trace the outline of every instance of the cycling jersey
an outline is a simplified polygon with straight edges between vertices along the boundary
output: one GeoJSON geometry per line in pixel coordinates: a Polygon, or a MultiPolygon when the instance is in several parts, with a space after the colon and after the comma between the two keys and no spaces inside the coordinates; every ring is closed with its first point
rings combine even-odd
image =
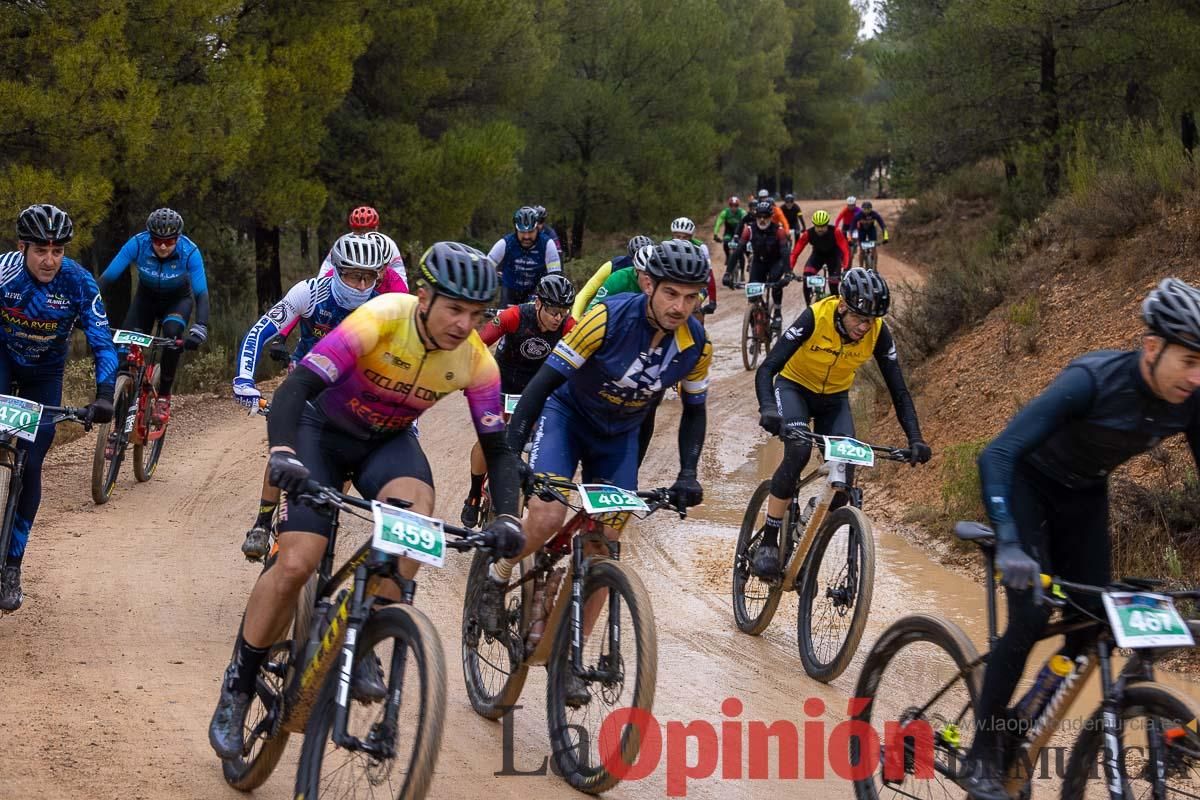
{"type": "Polygon", "coordinates": [[[427,409],[450,392],[464,390],[476,430],[481,435],[504,431],[497,363],[475,331],[455,350],[427,350],[417,331],[417,296],[393,293],[378,296],[354,311],[338,326],[316,344],[300,363],[322,378],[329,387],[321,392],[314,403],[335,426],[364,438],[397,433],[409,427],[427,409]]]}
{"type": "Polygon", "coordinates": [[[181,293],[190,289],[196,298],[197,323],[206,326],[208,322],[208,289],[202,256],[198,247],[187,236],[179,235],[174,252],[163,260],[154,253],[151,234],[146,230],[130,238],[113,259],[98,280],[102,286],[108,286],[117,280],[131,264],[136,264],[140,287],[164,295],[181,293]]]}
{"type": "Polygon", "coordinates": [[[641,292],[608,298],[589,311],[574,329],[558,343],[546,363],[569,380],[550,395],[601,435],[615,435],[637,429],[645,415],[668,387],[680,382],[684,404],[703,404],[706,399],[712,348],[701,324],[691,316],[671,335],[664,336],[653,350],[649,346],[656,332],[647,318],[647,295],[641,292]]]}
{"type": "Polygon", "coordinates": [[[860,209],[857,205],[851,206],[847,205],[840,210],[833,222],[833,227],[846,231],[850,230],[860,209]]]}
{"type": "Polygon", "coordinates": [[[725,207],[719,214],[714,225],[713,232],[714,236],[725,238],[732,238],[740,227],[743,218],[747,215],[747,210],[740,208],[735,208],[725,207]]]}
{"type": "Polygon", "coordinates": [[[1065,488],[1084,490],[1104,485],[1113,469],[1127,460],[1156,446],[1164,437],[1181,432],[1186,433],[1195,463],[1200,466],[1200,391],[1181,404],[1172,404],[1155,396],[1143,378],[1139,367],[1140,351],[1097,351],[1073,360],[1045,390],[1018,411],[1001,434],[987,446],[978,460],[981,486],[988,515],[997,528],[1014,524],[1010,499],[1015,467],[1020,463],[1031,465],[1039,474],[1065,488]]]}
{"type": "Polygon", "coordinates": [[[544,331],[539,324],[534,303],[528,303],[517,306],[511,306],[505,309],[480,330],[480,338],[488,347],[500,339],[501,343],[495,354],[500,374],[502,392],[506,394],[521,394],[529,381],[565,334],[575,326],[574,317],[567,317],[555,331],[544,331]]]}
{"type": "Polygon", "coordinates": [[[874,210],[867,212],[860,209],[854,218],[853,227],[860,240],[865,241],[875,241],[877,232],[876,224],[886,233],[887,229],[886,224],[878,212],[874,210]]]}
{"type": "Polygon", "coordinates": [[[544,275],[561,271],[561,262],[557,247],[551,239],[544,233],[537,236],[532,247],[528,249],[522,247],[515,233],[510,233],[495,243],[488,255],[501,272],[501,285],[513,292],[525,295],[532,294],[537,284],[544,275]]]}
{"type": "Polygon", "coordinates": [[[757,224],[751,224],[744,227],[739,240],[739,246],[744,253],[747,243],[752,244],[753,262],[769,265],[781,264],[787,249],[788,241],[787,232],[784,228],[773,221],[764,229],[760,229],[757,224]]]}
{"type": "Polygon", "coordinates": [[[790,230],[799,230],[803,229],[803,219],[801,209],[798,204],[789,205],[785,202],[780,208],[787,221],[790,230]]]}
{"type": "Polygon", "coordinates": [[[103,302],[93,276],[82,266],[70,258],[64,258],[59,273],[48,283],[40,283],[26,269],[23,255],[17,250],[0,256],[0,332],[4,350],[16,366],[61,371],[67,360],[71,334],[78,321],[93,352],[98,397],[112,397],[117,368],[117,358],[103,302]]]}
{"type": "Polygon", "coordinates": [[[339,304],[332,290],[333,276],[305,280],[292,287],[282,299],[268,310],[251,328],[242,342],[238,364],[238,376],[233,383],[253,386],[255,366],[263,347],[270,339],[298,323],[301,331],[299,342],[292,354],[292,361],[299,361],[322,338],[354,310],[339,304]]]}
{"type": "Polygon", "coordinates": [[[547,224],[543,226],[541,233],[553,242],[560,256],[564,252],[561,240],[555,229],[547,224]]]}
{"type": "Polygon", "coordinates": [[[703,242],[699,239],[693,237],[688,240],[701,251],[706,261],[710,261],[710,254],[706,243],[703,242]]]}
{"type": "Polygon", "coordinates": [[[572,308],[572,316],[577,319],[582,317],[586,310],[589,310],[596,301],[596,295],[612,274],[632,265],[633,261],[632,257],[628,255],[623,255],[606,262],[595,272],[582,289],[577,292],[572,308]]]}
{"type": "Polygon", "coordinates": [[[815,226],[807,229],[799,237],[791,252],[790,261],[790,267],[794,270],[798,257],[807,245],[813,246],[810,261],[820,261],[824,263],[832,263],[833,259],[839,258],[838,269],[849,263],[850,257],[849,244],[841,229],[835,226],[827,226],[824,234],[817,232],[815,226]]]}
{"type": "Polygon", "coordinates": [[[782,227],[787,234],[791,229],[788,219],[779,206],[772,204],[772,221],[782,227]]]}

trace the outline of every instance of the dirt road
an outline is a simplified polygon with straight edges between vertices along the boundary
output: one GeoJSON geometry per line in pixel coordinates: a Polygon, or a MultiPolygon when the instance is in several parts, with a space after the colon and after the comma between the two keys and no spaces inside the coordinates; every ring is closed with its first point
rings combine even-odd
{"type": "MultiPolygon", "coordinates": [[[[19,613],[0,619],[4,648],[0,722],[8,767],[0,784],[2,798],[233,798],[206,740],[206,728],[244,603],[258,569],[245,562],[238,549],[254,511],[265,457],[265,425],[237,411],[230,401],[209,397],[180,400],[158,475],[148,484],[134,485],[128,467],[109,504],[96,508],[88,498],[91,437],[54,451],[47,462],[45,496],[26,560],[26,603],[19,613]]],[[[684,523],[658,515],[626,535],[625,558],[636,564],[652,595],[657,620],[659,661],[655,716],[660,720],[723,722],[721,702],[730,696],[743,702],[740,720],[824,722],[826,735],[841,719],[862,658],[829,687],[805,678],[795,650],[795,595],[787,595],[770,629],[758,639],[742,635],[732,626],[728,572],[742,510],[755,483],[772,471],[780,452],[758,428],[752,378],[739,363],[741,299],[725,293],[709,328],[716,347],[707,442],[701,467],[707,503],[684,523]],[[804,700],[822,699],[826,711],[806,714],[804,700]]],[[[468,559],[451,557],[443,571],[423,571],[418,603],[439,628],[448,659],[449,711],[433,797],[545,798],[572,794],[555,776],[502,777],[501,726],[476,717],[467,704],[458,664],[460,612],[468,559]]],[[[875,603],[862,651],[892,619],[914,608],[936,609],[971,624],[981,614],[979,590],[877,527],[879,543],[875,603]]],[[[461,395],[443,402],[421,421],[422,439],[439,484],[437,513],[456,520],[467,479],[464,455],[473,437],[461,395]]],[[[826,766],[825,777],[805,781],[721,780],[719,775],[687,784],[689,798],[777,797],[781,790],[804,797],[847,797],[850,788],[826,766]]],[[[514,715],[514,768],[533,771],[548,754],[543,674],[535,669],[525,689],[526,708],[514,715]]],[[[645,486],[669,484],[677,470],[675,408],[663,406],[654,447],[641,475],[645,486]]],[[[290,798],[299,741],[295,741],[274,776],[255,797],[290,798]]],[[[610,798],[666,797],[665,766],[649,777],[617,787],[610,798]]],[[[880,270],[890,277],[906,274],[884,251],[880,270]]],[[[799,312],[803,299],[791,290],[785,300],[789,318],[799,312]]],[[[361,540],[363,528],[345,527],[343,541],[361,540]]]]}

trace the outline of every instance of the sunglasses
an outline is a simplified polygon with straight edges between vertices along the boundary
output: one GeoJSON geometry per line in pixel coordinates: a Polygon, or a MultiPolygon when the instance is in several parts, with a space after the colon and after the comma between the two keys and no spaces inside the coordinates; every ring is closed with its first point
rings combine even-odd
{"type": "Polygon", "coordinates": [[[177,244],[178,237],[162,238],[152,237],[152,242],[157,245],[162,245],[169,246],[177,244]]]}
{"type": "Polygon", "coordinates": [[[555,306],[543,304],[542,310],[551,316],[562,317],[570,313],[570,307],[560,306],[555,306]]]}

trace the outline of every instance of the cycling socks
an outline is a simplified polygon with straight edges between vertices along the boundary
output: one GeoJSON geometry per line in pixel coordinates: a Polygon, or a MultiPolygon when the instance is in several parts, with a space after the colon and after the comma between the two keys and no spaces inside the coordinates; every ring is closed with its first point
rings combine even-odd
{"type": "Polygon", "coordinates": [[[279,501],[269,501],[265,499],[260,499],[260,504],[257,517],[253,527],[269,528],[275,510],[279,501]]]}
{"type": "Polygon", "coordinates": [[[486,473],[478,475],[472,473],[470,476],[471,484],[468,496],[468,500],[476,500],[480,498],[482,494],[482,489],[483,483],[486,478],[486,473]]]}
{"type": "Polygon", "coordinates": [[[254,694],[256,679],[261,666],[269,651],[270,647],[260,648],[251,646],[247,643],[240,629],[234,649],[234,660],[231,666],[233,673],[230,677],[230,688],[240,694],[254,694]]]}
{"type": "Polygon", "coordinates": [[[782,518],[773,517],[768,514],[763,528],[764,534],[763,539],[759,546],[768,546],[777,547],[779,534],[782,524],[782,518]]]}

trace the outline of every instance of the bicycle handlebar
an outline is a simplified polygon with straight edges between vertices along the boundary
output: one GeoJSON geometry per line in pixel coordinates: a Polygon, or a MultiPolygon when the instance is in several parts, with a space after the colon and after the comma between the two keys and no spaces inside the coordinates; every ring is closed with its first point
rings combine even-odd
{"type": "MultiPolygon", "coordinates": [[[[892,461],[901,462],[910,462],[913,456],[911,449],[874,445],[864,442],[859,442],[869,448],[881,458],[892,461]]],[[[818,434],[806,429],[791,429],[780,433],[779,438],[788,441],[806,440],[813,444],[823,443],[827,437],[824,435],[818,434]]]]}
{"type": "MultiPolygon", "coordinates": [[[[552,489],[578,490],[578,484],[568,480],[543,476],[534,476],[531,484],[526,493],[530,496],[536,496],[544,500],[549,500],[562,503],[570,508],[579,509],[575,506],[571,505],[565,497],[552,489]]],[[[667,508],[679,514],[681,519],[686,518],[687,513],[686,508],[681,508],[672,502],[670,495],[670,490],[667,486],[649,490],[637,490],[634,494],[641,499],[650,501],[647,504],[649,509],[647,516],[662,508],[667,508]]]]}

